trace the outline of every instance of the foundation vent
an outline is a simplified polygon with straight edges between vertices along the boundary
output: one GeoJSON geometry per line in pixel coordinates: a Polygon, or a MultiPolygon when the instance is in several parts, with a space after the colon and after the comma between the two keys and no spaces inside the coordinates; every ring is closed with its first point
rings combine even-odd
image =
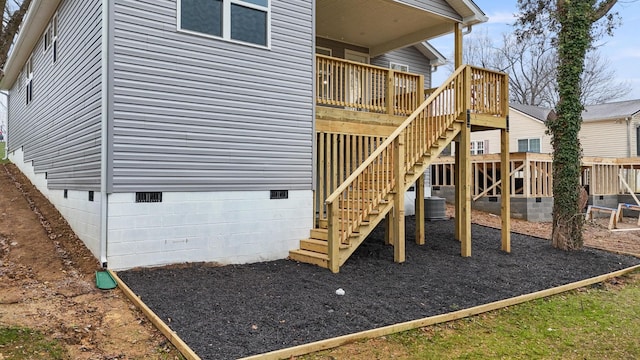
{"type": "Polygon", "coordinates": [[[136,192],[136,203],[153,203],[162,202],[162,192],[136,192]]]}

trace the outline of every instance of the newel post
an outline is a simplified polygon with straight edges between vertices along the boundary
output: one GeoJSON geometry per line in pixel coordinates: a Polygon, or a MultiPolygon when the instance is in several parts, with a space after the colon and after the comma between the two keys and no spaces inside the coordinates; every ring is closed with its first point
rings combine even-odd
{"type": "Polygon", "coordinates": [[[334,201],[330,203],[327,203],[328,217],[328,265],[330,270],[334,273],[338,273],[340,264],[339,261],[339,244],[340,240],[339,229],[340,229],[338,213],[339,213],[338,206],[338,201],[334,201]]]}
{"type": "Polygon", "coordinates": [[[393,208],[395,225],[394,223],[393,227],[394,262],[401,263],[405,261],[405,221],[404,198],[404,185],[405,171],[404,167],[405,161],[405,138],[404,133],[401,133],[394,142],[393,174],[395,179],[395,183],[394,204],[393,208]]]}
{"type": "Polygon", "coordinates": [[[394,115],[395,111],[395,73],[393,69],[389,69],[388,72],[386,92],[385,96],[386,100],[387,114],[394,115]]]}

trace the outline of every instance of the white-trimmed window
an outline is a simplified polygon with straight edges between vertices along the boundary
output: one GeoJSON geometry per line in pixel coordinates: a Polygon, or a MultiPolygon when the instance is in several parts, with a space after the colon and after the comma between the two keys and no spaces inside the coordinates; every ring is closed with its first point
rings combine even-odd
{"type": "Polygon", "coordinates": [[[522,152],[539,153],[541,152],[541,145],[540,138],[529,138],[525,139],[518,139],[518,152],[522,152]]]}
{"type": "Polygon", "coordinates": [[[32,59],[30,56],[26,63],[24,68],[25,80],[25,87],[26,103],[27,105],[31,103],[32,102],[33,92],[33,64],[32,59]]]}
{"type": "Polygon", "coordinates": [[[53,48],[53,62],[55,63],[57,60],[57,47],[58,29],[57,12],[52,18],[44,33],[44,51],[47,52],[51,48],[53,48]]]}
{"type": "Polygon", "coordinates": [[[389,68],[393,70],[405,72],[409,72],[409,66],[405,64],[390,62],[389,68]]]}
{"type": "Polygon", "coordinates": [[[471,141],[471,154],[473,155],[477,155],[486,154],[488,150],[484,140],[481,140],[477,141],[471,141]]]}
{"type": "Polygon", "coordinates": [[[270,0],[178,0],[178,29],[218,38],[269,47],[270,43],[270,0]]]}
{"type": "Polygon", "coordinates": [[[316,54],[327,56],[332,56],[332,49],[324,47],[316,46],[316,51],[315,49],[316,54]]]}

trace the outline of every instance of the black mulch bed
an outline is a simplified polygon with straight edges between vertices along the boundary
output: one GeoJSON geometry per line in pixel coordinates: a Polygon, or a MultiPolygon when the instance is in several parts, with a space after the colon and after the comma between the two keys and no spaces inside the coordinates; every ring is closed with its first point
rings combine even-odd
{"type": "Polygon", "coordinates": [[[414,217],[407,217],[406,263],[400,264],[393,263],[393,247],[383,244],[383,231],[380,227],[362,244],[336,275],[319,267],[286,260],[219,267],[194,266],[180,269],[162,268],[120,272],[120,276],[145,303],[176,332],[202,359],[233,359],[453,311],[541,290],[596,276],[639,264],[640,259],[587,248],[569,253],[553,249],[548,240],[513,234],[511,255],[500,251],[500,230],[473,225],[472,258],[461,258],[459,242],[453,239],[453,221],[426,222],[427,244],[423,247],[414,243],[414,217]],[[345,289],[345,296],[335,295],[338,288],[345,289]]]}

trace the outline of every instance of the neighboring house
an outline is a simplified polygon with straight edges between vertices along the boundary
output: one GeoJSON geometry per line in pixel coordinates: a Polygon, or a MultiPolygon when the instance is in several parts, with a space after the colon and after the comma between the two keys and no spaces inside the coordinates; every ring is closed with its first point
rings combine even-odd
{"type": "MultiPolygon", "coordinates": [[[[579,137],[583,151],[583,157],[602,157],[613,158],[636,157],[640,154],[640,136],[640,99],[586,106],[582,114],[583,121],[579,137]]],[[[512,152],[552,153],[551,136],[546,133],[547,129],[545,123],[549,116],[555,116],[554,112],[550,109],[542,107],[510,103],[510,148],[512,152]]],[[[480,149],[483,154],[498,153],[500,141],[499,132],[495,130],[473,132],[471,136],[472,142],[472,149],[480,149]]]]}
{"type": "MultiPolygon", "coordinates": [[[[223,0],[206,2],[181,0],[33,0],[6,66],[0,88],[9,91],[8,149],[10,158],[62,213],[76,233],[104,266],[116,269],[184,262],[241,263],[284,258],[314,226],[320,202],[314,200],[322,170],[315,166],[320,152],[318,143],[319,91],[332,108],[366,110],[355,118],[359,125],[366,116],[392,130],[421,102],[419,85],[430,87],[430,73],[442,57],[424,41],[486,21],[486,15],[470,0],[369,0],[366,5],[360,0],[223,0]],[[385,76],[385,70],[373,69],[377,77],[362,78],[363,70],[341,59],[375,64],[393,71],[396,100],[392,103],[379,91],[361,90],[367,81],[385,76]],[[321,70],[315,52],[337,58],[321,70]],[[386,106],[392,114],[383,118],[374,112],[386,106]]],[[[372,128],[368,138],[392,133],[372,128]]],[[[340,129],[346,133],[349,129],[341,118],[340,129]]],[[[371,151],[360,143],[357,151],[371,151]]]]}
{"type": "Polygon", "coordinates": [[[640,155],[640,144],[638,135],[640,131],[640,99],[630,100],[596,105],[586,106],[582,114],[583,122],[579,136],[583,151],[583,156],[592,157],[604,157],[613,158],[636,157],[640,155]]]}
{"type": "MultiPolygon", "coordinates": [[[[550,136],[546,134],[546,120],[555,114],[551,109],[542,107],[526,105],[515,103],[510,103],[509,124],[509,144],[510,152],[522,152],[551,153],[550,136]]],[[[485,130],[471,132],[471,147],[473,155],[489,154],[500,153],[500,132],[496,130],[485,130]]]]}

